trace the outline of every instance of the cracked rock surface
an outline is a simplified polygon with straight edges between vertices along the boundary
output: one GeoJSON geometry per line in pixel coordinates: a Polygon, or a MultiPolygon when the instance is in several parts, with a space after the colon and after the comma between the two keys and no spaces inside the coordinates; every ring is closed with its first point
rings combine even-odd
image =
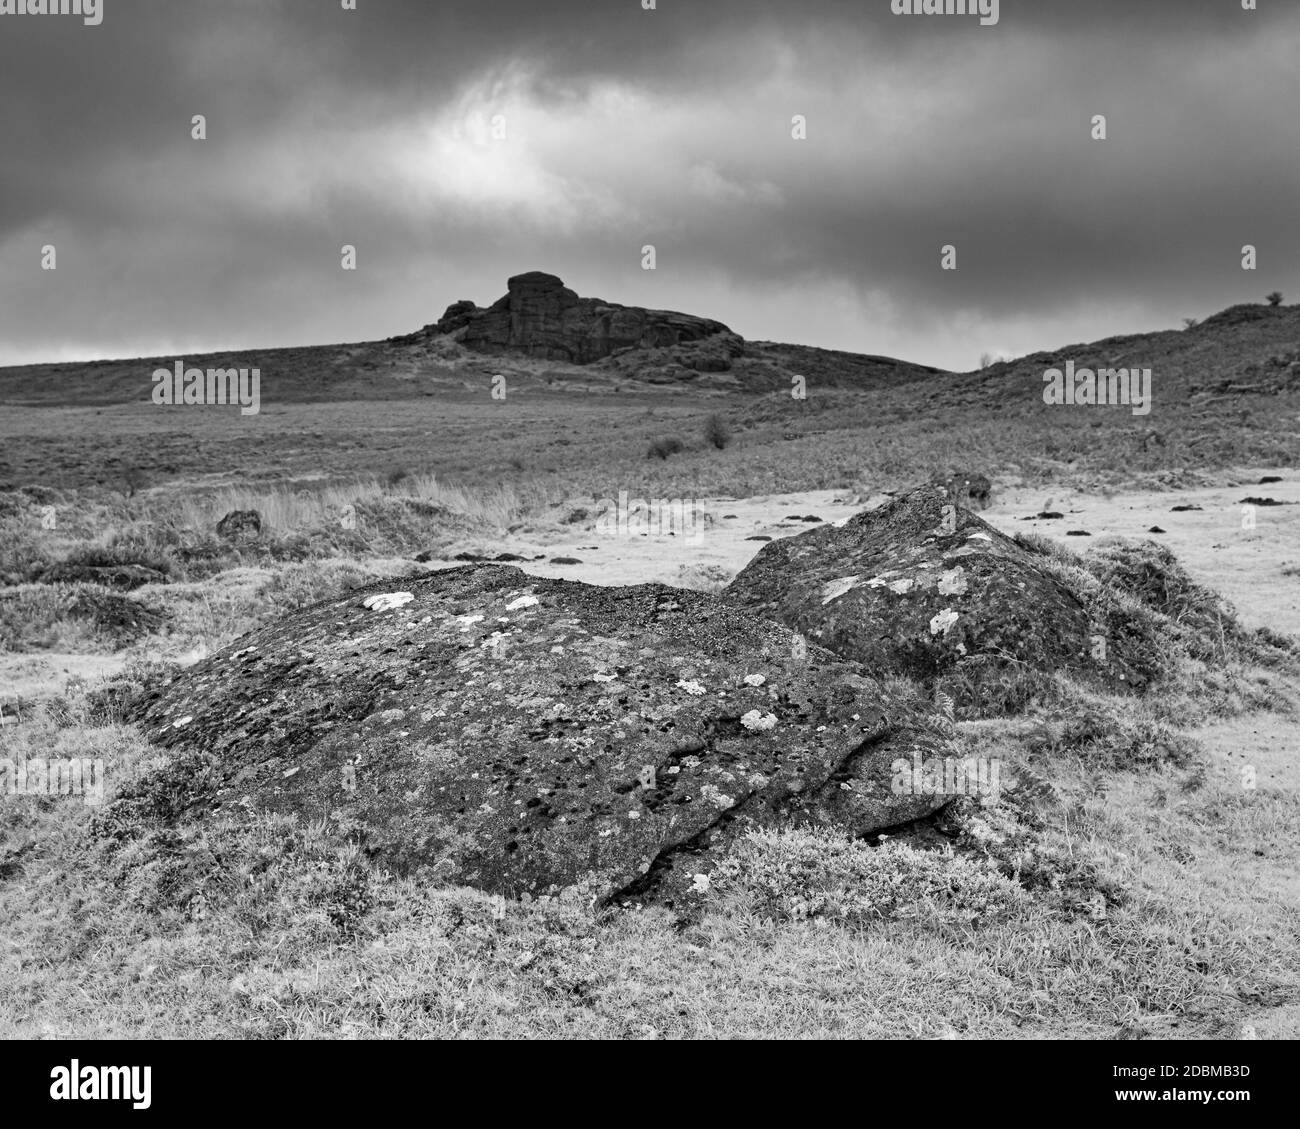
{"type": "Polygon", "coordinates": [[[615,589],[533,577],[508,565],[471,565],[408,580],[377,583],[299,612],[249,635],[140,698],[132,714],[150,739],[174,755],[105,810],[162,826],[193,820],[232,804],[345,822],[374,861],[398,871],[512,896],[578,886],[603,899],[633,890],[644,898],[680,896],[738,834],[757,824],[834,824],[859,834],[921,817],[945,803],[943,796],[898,795],[890,788],[892,762],[949,753],[949,723],[923,705],[889,694],[871,672],[804,643],[787,629],[709,595],[651,585],[615,589]]]}

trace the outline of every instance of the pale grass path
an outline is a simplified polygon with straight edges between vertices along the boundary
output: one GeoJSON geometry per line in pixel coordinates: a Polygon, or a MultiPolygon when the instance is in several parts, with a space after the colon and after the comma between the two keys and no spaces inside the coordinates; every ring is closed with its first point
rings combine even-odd
{"type": "MultiPolygon", "coordinates": [[[[46,698],[61,692],[71,683],[80,683],[89,689],[121,675],[131,656],[127,651],[108,654],[83,654],[58,652],[0,653],[0,696],[29,701],[46,698]]],[[[191,665],[206,656],[202,647],[169,657],[182,665],[191,665]]],[[[10,723],[7,715],[0,719],[0,724],[10,723]]]]}
{"type": "MultiPolygon", "coordinates": [[[[539,576],[576,580],[601,586],[621,586],[653,582],[692,587],[691,578],[707,580],[712,575],[725,584],[761,549],[763,543],[749,538],[761,536],[772,539],[798,534],[815,525],[786,518],[816,516],[827,522],[843,521],[866,507],[888,500],[882,495],[861,506],[838,501],[844,491],[811,491],[740,499],[699,499],[696,505],[699,536],[648,535],[624,537],[599,535],[579,527],[557,537],[544,533],[493,542],[493,549],[526,556],[545,554],[545,560],[518,563],[523,570],[539,576]],[[579,564],[557,565],[548,562],[554,557],[578,559],[579,564]]],[[[438,567],[447,567],[448,562],[438,562],[438,567]]]]}
{"type": "MultiPolygon", "coordinates": [[[[1233,486],[1171,492],[1122,494],[1106,499],[1072,492],[1004,488],[983,517],[1005,533],[1033,530],[1081,549],[1104,535],[1149,536],[1168,546],[1195,577],[1232,599],[1247,626],[1265,626],[1300,636],[1300,576],[1285,576],[1284,567],[1300,568],[1300,476],[1287,475],[1290,481],[1262,486],[1233,486]],[[1297,505],[1256,509],[1256,529],[1242,530],[1241,498],[1258,494],[1297,505]],[[1063,521],[1025,521],[1020,519],[1047,509],[1064,513],[1063,521]],[[1172,514],[1172,505],[1199,505],[1201,510],[1172,514]],[[1065,537],[1071,529],[1086,529],[1093,538],[1065,537]],[[1161,536],[1146,533],[1153,524],[1167,531],[1161,536]]],[[[763,546],[752,537],[781,538],[813,528],[815,524],[789,520],[813,515],[835,523],[888,500],[881,494],[857,504],[845,503],[843,491],[811,491],[740,499],[703,499],[698,508],[712,517],[699,536],[600,537],[578,528],[559,537],[503,538],[486,549],[529,557],[541,554],[545,559],[519,564],[527,572],[609,586],[656,582],[715,589],[739,572],[763,546]],[[550,564],[554,557],[577,559],[580,564],[550,564]]],[[[37,653],[0,655],[0,687],[23,698],[51,693],[73,677],[94,680],[119,673],[126,656],[37,653]]],[[[1239,477],[1256,482],[1264,471],[1241,471],[1239,477]]],[[[449,567],[456,562],[434,562],[434,568],[449,567]]]]}
{"type": "MultiPolygon", "coordinates": [[[[1289,481],[1261,486],[1234,486],[1164,492],[1128,493],[1103,498],[1066,490],[1011,488],[995,493],[996,504],[980,515],[1005,533],[1032,531],[1061,540],[1080,552],[1103,536],[1148,537],[1167,546],[1194,577],[1232,599],[1247,627],[1266,626],[1300,636],[1300,576],[1283,575],[1287,565],[1300,569],[1300,475],[1287,474],[1289,481]],[[1256,529],[1243,530],[1240,500],[1253,494],[1295,504],[1255,509],[1256,529]],[[1022,519],[1046,510],[1063,513],[1063,520],[1027,521],[1022,519]],[[1171,513],[1174,505],[1197,505],[1201,510],[1171,513]],[[1066,537],[1069,530],[1086,530],[1092,537],[1066,537]],[[1146,532],[1157,525],[1165,534],[1146,532]]],[[[653,582],[680,584],[684,577],[735,576],[763,546],[751,536],[777,538],[799,534],[813,526],[787,518],[814,515],[833,523],[888,500],[882,494],[857,505],[837,502],[843,491],[817,491],[733,500],[702,499],[699,508],[714,519],[695,540],[680,536],[600,537],[580,530],[554,539],[504,539],[494,548],[527,556],[544,553],[546,560],[519,564],[529,573],[611,586],[653,582]],[[550,565],[553,557],[576,558],[581,564],[550,565]]],[[[1242,471],[1241,475],[1256,483],[1265,471],[1242,471]]]]}
{"type": "Polygon", "coordinates": [[[63,689],[70,681],[81,680],[88,686],[113,677],[120,673],[125,663],[125,654],[87,655],[68,653],[40,652],[38,653],[0,654],[0,694],[24,700],[46,697],[63,689]]]}
{"type": "MultiPolygon", "coordinates": [[[[1282,471],[1288,481],[1273,484],[1207,488],[1166,493],[1123,493],[1108,499],[1087,496],[1072,491],[1010,490],[981,516],[1006,533],[1031,529],[1081,550],[1103,535],[1148,538],[1168,547],[1194,578],[1233,601],[1246,627],[1265,627],[1300,636],[1300,475],[1282,471]],[[1290,505],[1254,508],[1255,529],[1243,529],[1244,509],[1240,501],[1251,496],[1270,498],[1290,505]],[[1046,510],[1064,513],[1063,520],[1026,522],[1017,519],[1046,510]],[[1200,505],[1198,511],[1171,512],[1175,505],[1200,505]],[[1065,536],[1068,530],[1087,530],[1093,538],[1065,536]],[[1151,526],[1160,526],[1164,534],[1149,534],[1151,526]],[[1296,570],[1296,575],[1284,575],[1287,566],[1296,570]]],[[[1250,482],[1257,482],[1264,472],[1250,472],[1250,482]]]]}
{"type": "MultiPolygon", "coordinates": [[[[1294,797],[1300,790],[1300,724],[1296,717],[1269,713],[1228,718],[1191,730],[1191,735],[1203,744],[1211,760],[1211,773],[1230,789],[1242,788],[1244,769],[1250,768],[1256,779],[1256,791],[1246,794],[1263,797],[1272,790],[1294,797]]],[[[1300,910],[1300,844],[1281,837],[1281,842],[1270,842],[1261,834],[1256,842],[1236,842],[1230,859],[1232,884],[1256,897],[1277,901],[1300,910]]],[[[1300,1039],[1300,1000],[1271,1006],[1263,1005],[1243,1009],[1242,1024],[1252,1026],[1258,1039],[1300,1039]]],[[[1197,859],[1191,865],[1222,872],[1223,862],[1197,859]]]]}

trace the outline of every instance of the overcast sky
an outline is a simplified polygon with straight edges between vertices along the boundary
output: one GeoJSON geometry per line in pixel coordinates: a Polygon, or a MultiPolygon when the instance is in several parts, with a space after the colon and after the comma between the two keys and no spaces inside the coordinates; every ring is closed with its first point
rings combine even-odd
{"type": "Polygon", "coordinates": [[[419,329],[455,299],[496,300],[511,273],[556,272],[579,294],[715,317],[749,338],[808,343],[968,370],[983,352],[1014,354],[1166,326],[1280,289],[1300,302],[1300,1],[1262,0],[1252,13],[1237,0],[1002,0],[995,27],[968,16],[894,16],[887,0],[661,0],[653,12],[630,0],[358,0],[356,12],[329,0],[107,0],[99,27],[72,16],[0,15],[0,364],[376,339],[419,329]],[[1260,271],[1241,271],[1242,244],[1259,246],[1260,271]],[[358,271],[340,270],[342,244],[357,246],[358,271]],[[1109,140],[1091,140],[1093,114],[1107,114],[1109,140]],[[192,115],[207,115],[208,141],[191,140],[192,115]],[[944,244],[957,246],[957,272],[939,269],[944,244]],[[57,247],[57,272],[40,270],[43,245],[57,247]],[[642,245],[657,247],[657,271],[641,270],[642,245]],[[793,115],[806,116],[807,140],[791,138],[793,115]]]}

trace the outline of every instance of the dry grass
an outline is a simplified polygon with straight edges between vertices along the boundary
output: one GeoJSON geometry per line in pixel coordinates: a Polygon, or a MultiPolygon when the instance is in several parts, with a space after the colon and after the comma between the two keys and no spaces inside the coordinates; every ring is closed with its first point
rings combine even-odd
{"type": "Polygon", "coordinates": [[[502,530],[519,521],[526,510],[521,489],[507,483],[481,490],[446,484],[432,474],[407,475],[389,486],[375,477],[313,489],[285,489],[259,490],[247,487],[221,489],[207,496],[181,498],[176,510],[176,518],[185,529],[200,530],[211,529],[222,516],[236,510],[257,510],[262,516],[264,526],[285,533],[321,527],[346,521],[360,505],[382,498],[403,498],[417,500],[485,523],[502,530]]]}

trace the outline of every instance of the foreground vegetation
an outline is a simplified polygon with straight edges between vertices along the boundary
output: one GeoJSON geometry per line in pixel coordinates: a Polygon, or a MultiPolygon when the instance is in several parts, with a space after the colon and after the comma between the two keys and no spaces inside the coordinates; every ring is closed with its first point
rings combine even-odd
{"type": "MultiPolygon", "coordinates": [[[[629,904],[600,907],[570,896],[510,903],[469,889],[432,888],[372,868],[339,821],[306,825],[237,808],[176,832],[104,824],[98,808],[60,797],[9,797],[0,810],[0,918],[7,922],[0,960],[0,1036],[501,1037],[1238,1037],[1245,1031],[1281,1032],[1273,1013],[1292,1015],[1300,992],[1300,913],[1287,877],[1300,833],[1300,796],[1264,782],[1252,787],[1186,733],[1186,725],[1260,711],[1296,715],[1297,655],[1287,639],[1239,630],[1229,608],[1190,581],[1166,553],[1139,547],[1112,550],[1091,565],[1121,592],[1179,623],[1177,666],[1155,699],[1099,697],[1059,680],[1013,718],[953,723],[963,756],[999,757],[1005,782],[1000,796],[958,799],[937,817],[866,842],[805,830],[751,836],[683,912],[629,904]]],[[[0,758],[104,758],[111,796],[163,762],[119,713],[123,700],[167,668],[138,658],[112,687],[71,687],[24,709],[23,724],[0,728],[0,758]]],[[[375,564],[283,563],[243,587],[166,585],[172,610],[195,602],[188,630],[197,636],[277,613],[375,564]]],[[[32,583],[7,594],[28,604],[5,628],[20,637],[36,619],[32,583]]],[[[1038,545],[1062,569],[1080,567],[1064,553],[1038,545]]],[[[64,630],[52,612],[46,630],[64,630]]]]}

